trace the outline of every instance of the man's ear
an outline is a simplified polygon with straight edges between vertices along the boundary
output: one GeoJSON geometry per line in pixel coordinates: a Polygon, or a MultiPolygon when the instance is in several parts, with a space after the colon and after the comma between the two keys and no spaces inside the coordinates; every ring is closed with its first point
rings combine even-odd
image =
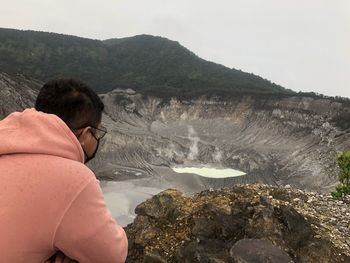
{"type": "Polygon", "coordinates": [[[84,142],[86,138],[90,132],[91,127],[86,127],[84,128],[79,130],[76,135],[77,138],[82,145],[84,145],[84,142]]]}

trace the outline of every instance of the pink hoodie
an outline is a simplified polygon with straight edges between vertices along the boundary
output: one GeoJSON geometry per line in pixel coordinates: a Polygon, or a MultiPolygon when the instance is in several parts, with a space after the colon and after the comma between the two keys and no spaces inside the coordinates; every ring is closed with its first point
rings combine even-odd
{"type": "Polygon", "coordinates": [[[99,183],[92,171],[83,164],[84,156],[80,143],[64,122],[55,115],[42,113],[32,109],[28,109],[22,112],[15,112],[0,122],[0,263],[40,263],[51,257],[58,250],[81,263],[117,263],[125,261],[127,253],[127,240],[124,230],[115,222],[106,206],[99,183]]]}

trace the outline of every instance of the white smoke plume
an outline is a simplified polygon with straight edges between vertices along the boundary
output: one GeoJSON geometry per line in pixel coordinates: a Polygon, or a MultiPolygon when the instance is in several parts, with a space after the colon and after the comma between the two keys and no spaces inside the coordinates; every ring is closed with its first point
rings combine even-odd
{"type": "Polygon", "coordinates": [[[190,151],[187,157],[188,159],[193,160],[197,159],[197,158],[199,151],[198,147],[198,143],[200,139],[197,134],[193,127],[192,126],[188,126],[188,138],[191,142],[190,151]]]}
{"type": "Polygon", "coordinates": [[[220,150],[218,149],[220,148],[215,148],[215,151],[212,156],[213,158],[216,162],[220,162],[222,159],[222,154],[220,150]]]}

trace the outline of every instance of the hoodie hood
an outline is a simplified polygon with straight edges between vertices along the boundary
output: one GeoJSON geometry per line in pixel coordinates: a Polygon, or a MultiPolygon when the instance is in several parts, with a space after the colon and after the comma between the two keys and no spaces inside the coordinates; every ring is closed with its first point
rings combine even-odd
{"type": "Polygon", "coordinates": [[[33,109],[27,109],[22,112],[14,112],[0,122],[0,155],[15,154],[39,154],[52,155],[73,160],[84,163],[84,154],[81,146],[77,138],[69,128],[58,116],[37,111],[33,109]]]}

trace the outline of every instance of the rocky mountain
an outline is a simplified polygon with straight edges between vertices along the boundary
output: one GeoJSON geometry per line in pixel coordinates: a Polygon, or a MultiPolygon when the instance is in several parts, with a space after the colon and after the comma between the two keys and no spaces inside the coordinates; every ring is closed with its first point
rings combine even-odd
{"type": "Polygon", "coordinates": [[[349,220],[350,203],[345,204],[340,201],[335,201],[329,196],[325,196],[285,188],[262,185],[238,185],[233,187],[216,190],[208,190],[190,197],[171,189],[162,192],[136,207],[137,216],[133,223],[127,226],[126,230],[129,238],[129,253],[127,262],[161,263],[170,262],[192,263],[196,262],[239,263],[319,263],[350,262],[349,220]]]}

